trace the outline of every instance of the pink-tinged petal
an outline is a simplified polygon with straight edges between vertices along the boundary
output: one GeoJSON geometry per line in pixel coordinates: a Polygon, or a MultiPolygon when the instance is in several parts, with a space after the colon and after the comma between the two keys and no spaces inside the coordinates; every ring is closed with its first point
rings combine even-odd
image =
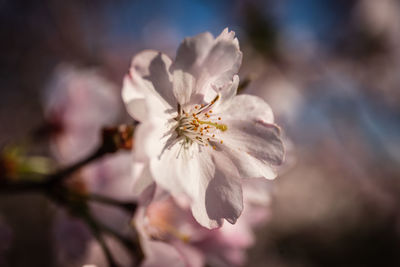
{"type": "Polygon", "coordinates": [[[70,164],[86,156],[100,144],[100,137],[99,133],[102,127],[114,124],[119,114],[120,108],[120,99],[116,86],[102,76],[100,72],[94,69],[82,69],[69,65],[62,64],[56,68],[55,72],[47,86],[44,106],[46,119],[53,125],[57,126],[59,131],[53,132],[50,144],[53,152],[59,161],[64,164],[70,164]]]}
{"type": "Polygon", "coordinates": [[[131,153],[122,151],[105,157],[93,164],[87,166],[81,170],[81,176],[86,186],[91,192],[103,195],[120,200],[132,200],[133,196],[132,195],[131,162],[132,162],[131,153]]]}
{"type": "Polygon", "coordinates": [[[205,262],[205,257],[203,253],[198,249],[190,244],[182,242],[181,240],[173,240],[171,243],[180,254],[181,255],[186,267],[200,267],[204,266],[205,262]]]}
{"type": "Polygon", "coordinates": [[[145,258],[140,267],[154,267],[167,266],[186,267],[182,258],[182,257],[174,247],[166,243],[160,241],[146,240],[146,242],[141,242],[145,253],[145,258]]]}
{"type": "Polygon", "coordinates": [[[176,105],[176,101],[172,94],[172,78],[168,71],[172,61],[165,55],[155,51],[143,51],[133,58],[129,75],[125,76],[122,93],[122,97],[129,113],[133,118],[139,121],[144,121],[151,114],[162,116],[167,111],[171,112],[176,105]]]}
{"type": "Polygon", "coordinates": [[[179,252],[171,245],[165,242],[154,240],[149,236],[145,228],[146,221],[145,218],[146,208],[140,205],[136,212],[133,223],[134,223],[138,232],[142,248],[145,255],[145,258],[141,264],[141,266],[151,267],[168,266],[180,266],[185,267],[184,262],[179,252]]]}

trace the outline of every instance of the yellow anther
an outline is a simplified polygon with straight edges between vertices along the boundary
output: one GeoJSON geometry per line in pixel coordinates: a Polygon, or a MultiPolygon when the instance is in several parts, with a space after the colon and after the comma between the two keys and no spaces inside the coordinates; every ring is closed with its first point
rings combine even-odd
{"type": "Polygon", "coordinates": [[[214,144],[213,149],[216,150],[216,146],[214,144]]]}
{"type": "Polygon", "coordinates": [[[196,104],[195,109],[198,109],[200,107],[197,105],[196,104]]]}
{"type": "Polygon", "coordinates": [[[226,131],[228,129],[227,125],[223,124],[221,124],[215,127],[222,131],[226,131]]]}
{"type": "Polygon", "coordinates": [[[212,137],[215,137],[215,134],[213,134],[212,137]]]}
{"type": "Polygon", "coordinates": [[[212,110],[209,110],[209,113],[212,113],[212,110]]]}
{"type": "Polygon", "coordinates": [[[223,144],[223,140],[221,140],[220,143],[223,144]]]}

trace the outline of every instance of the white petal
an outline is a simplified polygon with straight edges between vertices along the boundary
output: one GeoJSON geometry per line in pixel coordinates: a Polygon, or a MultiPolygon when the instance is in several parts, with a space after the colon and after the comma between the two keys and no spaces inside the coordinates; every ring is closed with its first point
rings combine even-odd
{"type": "Polygon", "coordinates": [[[226,109],[230,108],[231,107],[231,103],[236,97],[238,87],[239,83],[239,79],[238,75],[234,75],[232,81],[228,83],[227,83],[223,86],[218,88],[215,86],[213,86],[214,90],[208,90],[205,94],[204,99],[206,103],[210,103],[216,96],[218,93],[220,96],[220,100],[217,101],[214,108],[217,113],[224,113],[226,109]]]}
{"type": "Polygon", "coordinates": [[[214,43],[213,36],[209,32],[205,32],[197,35],[193,37],[189,37],[185,38],[181,45],[179,46],[174,64],[173,65],[173,69],[178,69],[194,74],[195,71],[197,71],[196,67],[200,66],[208,54],[210,50],[214,43]]]}
{"type": "Polygon", "coordinates": [[[180,146],[176,144],[170,148],[165,150],[160,156],[152,158],[150,162],[150,170],[157,184],[171,193],[171,194],[176,195],[183,193],[184,191],[181,184],[180,177],[178,177],[179,170],[178,169],[181,164],[179,165],[180,157],[178,157],[180,146]]]}
{"type": "Polygon", "coordinates": [[[166,55],[160,52],[156,51],[149,50],[145,50],[135,56],[132,61],[130,72],[135,72],[147,82],[149,82],[155,90],[170,106],[175,107],[176,105],[176,101],[171,94],[172,90],[172,78],[169,72],[169,69],[172,63],[171,59],[166,55]]]}
{"type": "Polygon", "coordinates": [[[176,101],[173,96],[172,91],[172,78],[169,73],[168,70],[171,64],[171,60],[167,56],[155,51],[143,51],[133,58],[130,74],[125,77],[122,93],[122,96],[130,115],[137,120],[144,121],[150,113],[153,114],[162,115],[165,111],[172,110],[176,105],[176,101]]]}
{"type": "Polygon", "coordinates": [[[187,149],[183,148],[178,142],[170,148],[164,151],[161,156],[151,160],[150,167],[151,171],[156,182],[171,193],[176,195],[184,193],[190,197],[193,202],[200,197],[202,191],[204,193],[209,182],[212,178],[214,174],[214,165],[209,154],[203,151],[199,152],[196,144],[194,144],[187,149]]]}
{"type": "Polygon", "coordinates": [[[185,104],[189,103],[193,91],[195,87],[196,82],[192,74],[183,71],[178,69],[173,71],[173,90],[175,97],[180,104],[184,107],[185,104]]]}
{"type": "Polygon", "coordinates": [[[204,226],[211,228],[213,224],[207,226],[207,223],[216,221],[220,227],[222,224],[222,220],[225,219],[232,224],[234,224],[241,213],[243,209],[243,201],[242,190],[239,176],[232,162],[227,158],[220,157],[220,156],[216,154],[213,158],[216,166],[215,175],[208,185],[205,194],[205,209],[207,213],[207,217],[204,217],[202,203],[197,201],[196,206],[192,207],[192,211],[195,218],[204,226]]]}
{"type": "Polygon", "coordinates": [[[225,140],[224,139],[224,143],[220,152],[224,154],[231,159],[237,169],[239,173],[241,178],[254,178],[263,177],[270,180],[274,179],[277,175],[276,170],[269,163],[255,157],[243,151],[236,148],[232,148],[230,143],[225,140]]]}
{"type": "Polygon", "coordinates": [[[144,161],[151,159],[151,158],[160,156],[163,150],[167,146],[171,139],[175,139],[176,135],[175,131],[171,130],[172,126],[170,122],[165,118],[160,118],[155,116],[150,118],[146,121],[140,124],[136,127],[134,137],[135,141],[134,150],[134,154],[135,160],[139,160],[144,161]]]}
{"type": "MultiPolygon", "coordinates": [[[[280,134],[280,130],[276,125],[267,123],[261,120],[250,120],[232,120],[224,122],[228,125],[228,130],[223,133],[223,141],[226,147],[227,145],[231,150],[235,150],[242,153],[246,153],[251,156],[261,161],[266,164],[274,165],[278,165],[282,164],[284,153],[284,149],[280,134]]],[[[226,153],[230,153],[228,149],[226,153]]]]}
{"type": "Polygon", "coordinates": [[[223,119],[232,120],[230,119],[238,120],[236,119],[245,120],[261,120],[267,123],[274,123],[274,118],[272,110],[268,104],[262,99],[256,96],[248,95],[242,94],[244,95],[238,95],[230,100],[229,105],[223,112],[223,119]]]}
{"type": "Polygon", "coordinates": [[[208,152],[204,151],[193,151],[198,148],[194,144],[188,149],[181,148],[178,143],[169,150],[165,151],[160,159],[152,160],[151,165],[151,170],[155,180],[159,184],[175,196],[184,193],[190,197],[192,201],[192,213],[196,220],[203,226],[211,229],[222,225],[223,219],[227,219],[230,223],[234,223],[241,213],[242,207],[242,192],[239,177],[233,164],[227,159],[212,158],[208,152]],[[217,169],[214,163],[218,164],[217,169]]]}
{"type": "Polygon", "coordinates": [[[216,39],[218,42],[219,40],[232,41],[239,49],[239,45],[238,40],[239,39],[235,38],[235,32],[233,31],[229,31],[228,27],[227,29],[226,27],[216,39]]]}
{"type": "MultiPolygon", "coordinates": [[[[201,78],[206,79],[211,83],[219,87],[232,80],[233,76],[237,73],[240,67],[242,60],[242,54],[238,47],[232,41],[220,40],[215,43],[201,67],[202,69],[202,75],[207,76],[204,78],[202,77],[198,79],[201,80],[201,78]]],[[[200,84],[198,90],[199,94],[202,90],[207,89],[205,85],[200,84]]]]}
{"type": "Polygon", "coordinates": [[[147,117],[148,111],[145,99],[145,96],[140,89],[139,86],[133,84],[132,80],[129,76],[125,76],[123,83],[122,94],[122,98],[125,103],[128,113],[135,119],[139,121],[144,121],[147,117]]]}
{"type": "MultiPolygon", "coordinates": [[[[191,38],[186,38],[179,48],[175,63],[171,66],[172,71],[181,70],[192,75],[196,81],[196,87],[190,91],[192,102],[200,102],[207,91],[212,90],[211,84],[220,87],[232,81],[234,75],[238,72],[242,58],[242,54],[239,48],[237,40],[233,39],[234,33],[226,30],[215,40],[210,33],[203,33],[191,38]]],[[[183,91],[181,94],[184,95],[183,91]]]]}
{"type": "Polygon", "coordinates": [[[271,109],[267,103],[259,97],[247,95],[239,95],[232,98],[221,105],[218,109],[218,116],[222,117],[222,122],[228,126],[228,130],[221,134],[223,142],[221,153],[227,154],[234,163],[242,177],[250,178],[263,177],[269,179],[273,179],[277,176],[273,165],[281,165],[284,153],[283,146],[280,136],[280,131],[278,127],[272,124],[274,119],[271,109]]]}

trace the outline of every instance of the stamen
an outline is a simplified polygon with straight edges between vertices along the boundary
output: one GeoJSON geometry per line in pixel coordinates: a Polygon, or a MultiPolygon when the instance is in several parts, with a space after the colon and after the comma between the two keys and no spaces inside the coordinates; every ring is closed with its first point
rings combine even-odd
{"type": "Polygon", "coordinates": [[[180,112],[176,118],[177,122],[176,131],[179,137],[182,141],[182,145],[186,150],[191,144],[196,143],[202,146],[211,146],[215,151],[216,146],[209,142],[213,142],[223,144],[222,140],[216,138],[216,129],[223,132],[227,130],[228,126],[224,124],[216,122],[216,119],[221,120],[221,116],[217,118],[213,117],[213,110],[210,108],[219,100],[220,96],[219,93],[212,101],[207,104],[195,105],[191,111],[189,112],[184,111],[179,105],[178,109],[180,112]],[[204,120],[200,120],[201,117],[204,120]]]}
{"type": "Polygon", "coordinates": [[[198,120],[199,124],[205,124],[213,126],[218,129],[222,131],[226,131],[228,129],[227,125],[223,124],[220,124],[207,121],[203,121],[199,120],[199,122],[198,120]]]}

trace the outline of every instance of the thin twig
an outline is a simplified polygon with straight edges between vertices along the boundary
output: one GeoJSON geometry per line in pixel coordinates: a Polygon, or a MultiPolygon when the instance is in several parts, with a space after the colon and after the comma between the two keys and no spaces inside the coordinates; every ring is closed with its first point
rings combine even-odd
{"type": "Polygon", "coordinates": [[[102,146],[101,146],[93,153],[86,158],[66,168],[51,175],[46,178],[46,183],[51,184],[60,183],[67,178],[73,173],[81,168],[86,165],[100,158],[109,152],[102,146]]]}
{"type": "Polygon", "coordinates": [[[135,239],[124,236],[118,232],[108,226],[104,224],[99,224],[103,232],[107,233],[119,240],[133,255],[138,256],[134,260],[137,266],[143,259],[144,258],[144,254],[139,242],[138,235],[139,234],[135,233],[136,237],[135,239]]]}
{"type": "Polygon", "coordinates": [[[87,199],[90,201],[98,202],[103,204],[117,207],[122,209],[130,213],[134,213],[137,207],[137,205],[135,202],[123,201],[118,200],[101,195],[97,194],[89,194],[88,196],[87,194],[87,199]]]}
{"type": "Polygon", "coordinates": [[[102,231],[100,227],[89,211],[86,211],[82,216],[82,217],[86,222],[90,228],[92,232],[93,235],[99,243],[102,248],[103,251],[108,263],[109,267],[119,267],[119,266],[113,256],[102,234],[102,231]]]}

